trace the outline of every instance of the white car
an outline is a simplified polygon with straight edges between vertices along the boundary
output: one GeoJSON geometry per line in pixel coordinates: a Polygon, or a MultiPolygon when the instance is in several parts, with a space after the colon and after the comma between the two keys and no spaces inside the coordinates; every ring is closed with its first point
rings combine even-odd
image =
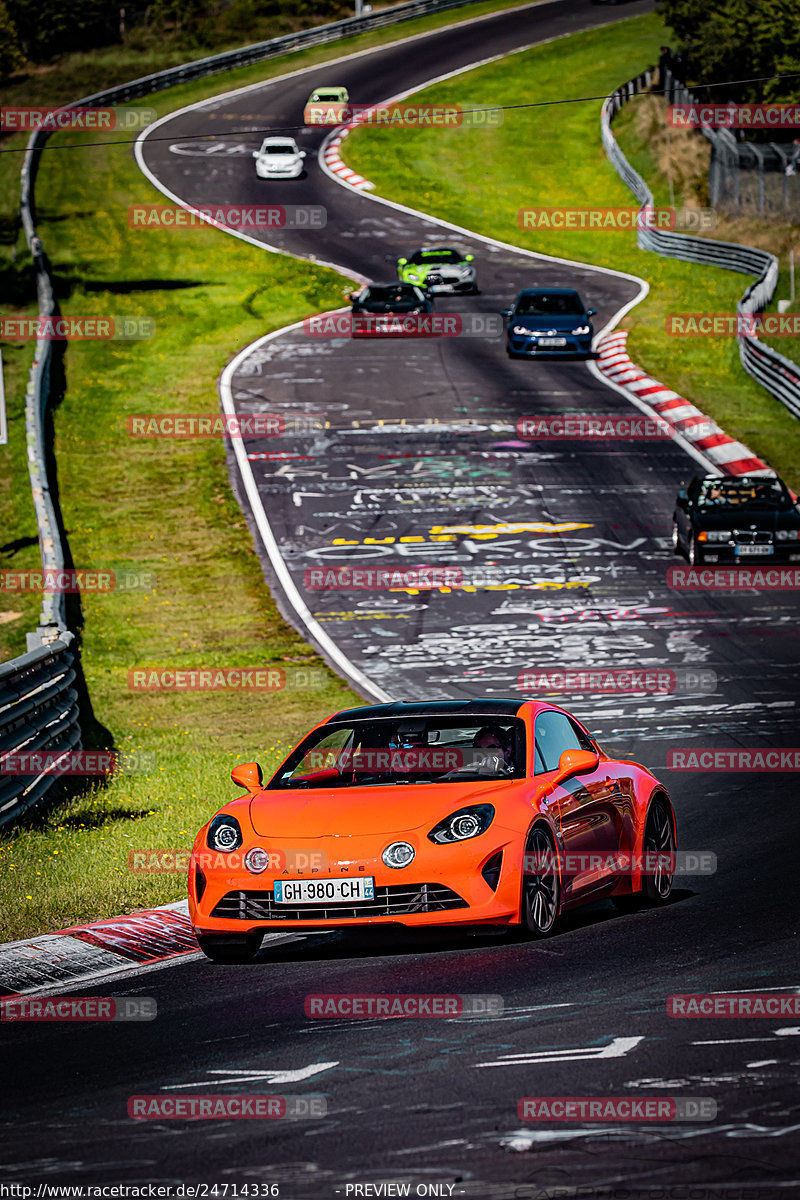
{"type": "Polygon", "coordinates": [[[259,150],[253,152],[257,176],[262,179],[291,178],[299,178],[304,170],[303,161],[306,155],[305,151],[299,149],[294,139],[287,137],[269,137],[264,140],[259,150]]]}

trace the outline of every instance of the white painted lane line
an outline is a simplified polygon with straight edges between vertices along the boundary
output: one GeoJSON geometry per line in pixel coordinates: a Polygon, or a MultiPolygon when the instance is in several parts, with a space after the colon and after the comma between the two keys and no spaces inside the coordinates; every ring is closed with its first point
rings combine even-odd
{"type": "Polygon", "coordinates": [[[312,1063],[306,1067],[297,1069],[241,1070],[209,1070],[209,1076],[222,1075],[226,1078],[208,1078],[196,1083],[189,1083],[166,1085],[160,1090],[167,1091],[216,1086],[232,1083],[268,1082],[270,1084],[284,1084],[300,1082],[340,1065],[338,1061],[312,1063]]]}
{"type": "Polygon", "coordinates": [[[643,1036],[615,1037],[608,1045],[601,1047],[590,1047],[531,1052],[499,1056],[495,1061],[476,1063],[475,1067],[490,1067],[513,1066],[550,1063],[565,1061],[579,1061],[617,1058],[624,1057],[644,1040],[643,1036]]]}

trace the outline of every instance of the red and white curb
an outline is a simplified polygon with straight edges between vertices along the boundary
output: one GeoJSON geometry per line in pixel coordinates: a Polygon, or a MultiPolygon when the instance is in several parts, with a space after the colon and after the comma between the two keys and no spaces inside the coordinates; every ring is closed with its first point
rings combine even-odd
{"type": "Polygon", "coordinates": [[[188,901],[183,901],[89,924],[70,927],[49,934],[0,945],[0,994],[7,996],[32,993],[66,984],[78,984],[96,976],[106,976],[179,956],[200,953],[188,914],[188,901]]]}
{"type": "Polygon", "coordinates": [[[340,153],[340,147],[342,142],[347,135],[359,122],[352,122],[346,125],[325,144],[322,155],[323,161],[328,170],[338,177],[341,181],[359,190],[373,189],[375,185],[348,167],[342,159],[340,153]]]}
{"type": "Polygon", "coordinates": [[[649,376],[639,367],[631,361],[626,351],[627,331],[616,331],[603,338],[598,347],[597,365],[601,373],[617,386],[627,390],[679,433],[718,470],[730,475],[774,475],[772,469],[752,452],[746,445],[731,438],[710,418],[685,398],[649,376]]]}

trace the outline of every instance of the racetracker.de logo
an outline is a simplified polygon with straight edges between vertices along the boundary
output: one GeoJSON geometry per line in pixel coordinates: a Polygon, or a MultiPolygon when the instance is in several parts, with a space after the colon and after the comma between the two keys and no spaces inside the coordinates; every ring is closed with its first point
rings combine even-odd
{"type": "Polygon", "coordinates": [[[666,230],[685,232],[709,231],[717,227],[717,214],[713,208],[679,208],[657,209],[651,206],[640,207],[549,207],[521,208],[517,214],[517,224],[523,229],[611,231],[666,230]]]}
{"type": "Polygon", "coordinates": [[[195,1096],[162,1094],[133,1096],[128,1100],[127,1113],[130,1118],[142,1120],[179,1119],[183,1120],[254,1119],[306,1119],[321,1118],[327,1116],[327,1101],[323,1095],[292,1096],[274,1095],[225,1095],[215,1094],[195,1096]]]}
{"type": "Polygon", "coordinates": [[[162,229],[214,227],[239,230],[274,229],[323,229],[327,222],[327,209],[318,205],[203,205],[190,209],[177,205],[154,205],[131,205],[128,210],[128,224],[133,229],[162,229]]]}
{"type": "Polygon", "coordinates": [[[401,589],[428,590],[462,586],[463,574],[459,568],[447,567],[362,567],[336,566],[307,568],[304,573],[304,587],[310,591],[356,591],[363,590],[367,591],[401,589]]]}
{"type": "Polygon", "coordinates": [[[668,567],[666,578],[667,586],[673,590],[699,590],[722,591],[757,590],[797,590],[800,586],[800,567],[778,568],[732,567],[717,566],[700,568],[692,567],[668,567]]]}
{"type": "Polygon", "coordinates": [[[669,1016],[676,1018],[694,1018],[703,1017],[726,1018],[753,1017],[800,1017],[800,994],[778,995],[774,992],[758,993],[673,994],[667,998],[666,1009],[669,1016]]]}
{"type": "Polygon", "coordinates": [[[669,439],[674,436],[673,427],[664,419],[653,417],[581,412],[565,412],[517,418],[516,435],[523,440],[649,441],[669,439]]]}
{"type": "Polygon", "coordinates": [[[502,317],[498,314],[472,313],[422,313],[406,312],[381,314],[341,312],[322,314],[303,320],[303,330],[306,336],[314,338],[349,337],[398,337],[421,338],[458,337],[499,338],[503,331],[502,317]]]}
{"type": "Polygon", "coordinates": [[[668,751],[666,766],[670,770],[723,772],[800,772],[800,748],[753,748],[731,747],[727,748],[675,748],[668,751]]]}
{"type": "Polygon", "coordinates": [[[609,694],[629,693],[666,694],[682,692],[708,694],[716,692],[717,674],[711,669],[676,668],[586,668],[556,667],[523,670],[518,674],[517,687],[522,692],[549,693],[555,692],[609,694]]]}
{"type": "Polygon", "coordinates": [[[0,1000],[0,1020],[5,1021],[142,1021],[155,1019],[157,1012],[156,998],[143,996],[112,997],[84,996],[80,997],[58,996],[44,999],[11,998],[0,1000]]]}
{"type": "MultiPolygon", "coordinates": [[[[222,870],[229,872],[248,869],[248,851],[225,852],[206,850],[194,852],[187,849],[164,849],[144,848],[129,851],[127,865],[130,873],[161,873],[186,875],[191,861],[204,870],[222,870]]],[[[261,848],[267,860],[262,869],[272,873],[306,873],[314,875],[328,868],[327,856],[321,851],[312,851],[274,848],[267,850],[261,848]]]]}
{"type": "Polygon", "coordinates": [[[503,999],[500,995],[462,994],[449,995],[441,994],[315,994],[305,997],[304,1010],[307,1017],[316,1018],[451,1018],[476,1015],[502,1015],[504,1007],[503,999]]]}
{"type": "Polygon", "coordinates": [[[0,776],[6,775],[36,777],[43,775],[68,776],[109,776],[113,774],[145,774],[155,770],[155,754],[149,751],[128,751],[121,753],[111,750],[10,750],[0,755],[0,776]]]}
{"type": "Polygon", "coordinates": [[[0,128],[4,131],[31,131],[40,129],[55,131],[67,129],[82,130],[132,130],[144,128],[156,119],[156,110],[152,108],[115,108],[38,106],[34,107],[4,107],[0,111],[0,128]]]}
{"type": "Polygon", "coordinates": [[[518,1100],[517,1113],[520,1120],[556,1122],[668,1122],[690,1120],[711,1121],[717,1117],[717,1103],[712,1097],[674,1097],[650,1096],[642,1098],[628,1097],[551,1097],[526,1097],[518,1100]]]}
{"type": "Polygon", "coordinates": [[[657,876],[665,872],[671,875],[690,876],[709,876],[715,874],[717,869],[717,857],[713,851],[683,852],[655,851],[636,854],[622,851],[603,853],[583,853],[558,851],[548,852],[526,852],[523,857],[523,868],[526,874],[539,875],[560,874],[564,876],[573,876],[589,872],[602,873],[608,875],[634,875],[657,876]]]}
{"type": "Polygon", "coordinates": [[[139,340],[152,338],[156,331],[155,319],[148,317],[93,316],[55,316],[21,317],[0,316],[0,340],[17,341],[43,340],[48,341],[83,340],[139,340]]]}
{"type": "Polygon", "coordinates": [[[185,438],[258,438],[280,436],[285,432],[284,420],[280,415],[267,413],[248,414],[185,415],[167,414],[138,414],[126,418],[126,431],[133,437],[180,439],[185,438]]]}
{"type": "Polygon", "coordinates": [[[307,126],[336,126],[346,124],[367,124],[386,128],[409,127],[432,128],[495,128],[503,125],[504,115],[502,108],[493,107],[473,108],[466,109],[457,104],[443,105],[425,105],[398,103],[379,105],[320,101],[307,105],[304,111],[304,121],[307,126]]]}
{"type": "Polygon", "coordinates": [[[675,128],[696,129],[706,126],[713,128],[764,129],[774,131],[779,129],[790,130],[800,128],[800,105],[789,103],[755,104],[737,104],[732,102],[724,104],[674,104],[667,107],[667,124],[675,128]]]}
{"type": "Polygon", "coordinates": [[[668,335],[688,337],[800,337],[800,313],[669,313],[665,319],[665,328],[668,335]]]}
{"type": "Polygon", "coordinates": [[[23,593],[47,593],[54,594],[92,592],[108,593],[118,591],[149,591],[156,587],[157,577],[154,572],[123,569],[119,570],[89,570],[66,569],[53,571],[34,570],[24,571],[0,570],[0,592],[23,593]]]}

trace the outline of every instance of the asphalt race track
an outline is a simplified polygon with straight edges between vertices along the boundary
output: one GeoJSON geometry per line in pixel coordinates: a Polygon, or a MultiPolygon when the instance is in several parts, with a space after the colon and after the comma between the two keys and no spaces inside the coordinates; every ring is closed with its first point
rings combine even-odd
{"type": "MultiPolygon", "coordinates": [[[[223,967],[195,958],[90,989],[99,994],[155,996],[159,1017],[151,1022],[104,1025],[15,1024],[3,1030],[7,1144],[0,1175],[74,1183],[275,1184],[282,1200],[381,1195],[354,1185],[408,1182],[411,1194],[514,1200],[551,1196],[782,1198],[800,1189],[796,1087],[800,1027],[791,1019],[671,1019],[665,998],[683,992],[796,992],[798,804],[793,775],[667,771],[668,749],[799,746],[796,695],[799,651],[797,598],[790,592],[680,592],[667,587],[672,504],[678,483],[700,468],[677,442],[520,441],[519,417],[571,411],[633,416],[637,411],[581,362],[510,362],[498,337],[384,341],[310,337],[297,327],[239,353],[229,371],[230,399],[239,413],[268,412],[284,418],[284,436],[245,441],[247,460],[285,570],[320,629],[365,697],[521,696],[519,674],[530,669],[631,664],[675,671],[679,689],[667,694],[563,697],[611,751],[640,758],[667,782],[675,803],[681,849],[716,854],[716,873],[682,877],[667,908],[621,915],[604,902],[566,918],[560,936],[540,944],[499,937],[320,935],[265,948],[252,966],[223,967]],[[325,1095],[328,1116],[290,1121],[133,1121],[126,1115],[129,1096],[166,1093],[325,1095]],[[522,1122],[516,1104],[523,1096],[669,1096],[715,1100],[714,1120],[604,1124],[522,1122]],[[487,994],[503,997],[503,1015],[416,1020],[313,1020],[304,1015],[304,997],[321,993],[487,994]],[[421,566],[457,567],[464,578],[449,591],[316,592],[307,573],[321,566],[421,566]]],[[[439,312],[497,314],[523,285],[577,285],[601,327],[640,292],[636,280],[489,246],[343,187],[321,170],[313,154],[327,130],[299,129],[309,174],[297,183],[258,184],[250,155],[265,127],[296,125],[315,83],[345,84],[356,101],[374,102],[481,59],[647,8],[612,9],[557,0],[525,10],[417,39],[413,56],[398,45],[199,106],[160,124],[141,145],[145,164],[166,190],[191,204],[275,202],[324,205],[328,224],[314,233],[269,233],[268,243],[368,278],[393,277],[391,258],[424,242],[453,241],[476,254],[481,294],[436,300],[439,312]]],[[[303,626],[258,536],[266,573],[288,617],[303,626]]],[[[233,481],[251,521],[254,513],[231,455],[233,481]]]]}

